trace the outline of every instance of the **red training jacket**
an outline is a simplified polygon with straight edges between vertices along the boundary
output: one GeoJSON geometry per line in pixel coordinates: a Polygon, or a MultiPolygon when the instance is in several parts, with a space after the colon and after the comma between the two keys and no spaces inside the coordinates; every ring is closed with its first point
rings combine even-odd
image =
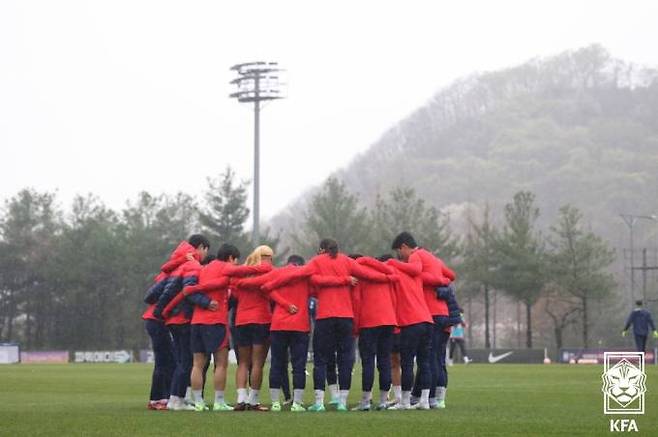
{"type": "MultiPolygon", "coordinates": [[[[393,284],[388,282],[373,282],[366,280],[360,280],[358,284],[353,290],[354,324],[358,330],[381,326],[397,326],[397,320],[395,310],[396,306],[396,298],[393,288],[393,284]]],[[[356,260],[357,263],[371,271],[391,275],[396,274],[393,268],[371,257],[361,257],[356,260]]]]}
{"type": "Polygon", "coordinates": [[[398,326],[403,327],[425,322],[433,323],[432,317],[428,308],[423,294],[421,274],[419,270],[414,266],[394,259],[389,259],[386,264],[392,267],[397,271],[399,278],[399,283],[394,285],[396,300],[396,315],[398,326]]]}
{"type": "MultiPolygon", "coordinates": [[[[160,271],[154,280],[154,284],[166,280],[174,270],[187,261],[187,254],[191,254],[195,253],[195,249],[186,241],[182,241],[171,254],[168,261],[161,266],[160,271]]],[[[155,303],[149,305],[142,316],[142,320],[159,320],[152,314],[156,305],[155,303]]]]}

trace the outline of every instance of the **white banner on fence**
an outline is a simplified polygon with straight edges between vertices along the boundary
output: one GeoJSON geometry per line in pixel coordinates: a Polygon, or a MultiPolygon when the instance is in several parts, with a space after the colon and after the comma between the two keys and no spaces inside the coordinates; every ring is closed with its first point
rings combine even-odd
{"type": "Polygon", "coordinates": [[[13,364],[19,362],[19,346],[15,344],[10,344],[6,343],[4,344],[0,344],[0,364],[13,364]]]}
{"type": "Polygon", "coordinates": [[[115,351],[76,351],[74,354],[74,363],[82,363],[86,362],[91,363],[127,363],[133,361],[133,355],[132,351],[122,350],[115,351]]]}

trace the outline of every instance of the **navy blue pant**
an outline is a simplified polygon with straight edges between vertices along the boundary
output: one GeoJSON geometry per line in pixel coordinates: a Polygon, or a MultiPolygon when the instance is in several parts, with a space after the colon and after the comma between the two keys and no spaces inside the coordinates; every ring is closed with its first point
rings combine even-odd
{"type": "Polygon", "coordinates": [[[314,382],[314,388],[317,390],[324,390],[327,376],[327,364],[332,354],[336,354],[336,359],[338,370],[338,381],[341,390],[349,390],[351,385],[351,373],[354,362],[354,341],[352,334],[353,320],[350,318],[328,318],[316,320],[316,325],[313,338],[314,358],[314,368],[313,372],[314,382]]]}
{"type": "Polygon", "coordinates": [[[433,325],[425,322],[403,327],[402,326],[400,336],[401,383],[403,391],[411,391],[414,381],[414,358],[418,367],[417,374],[419,381],[418,385],[420,389],[430,389],[431,383],[430,358],[430,348],[433,325]]]}
{"type": "Polygon", "coordinates": [[[291,399],[290,386],[289,376],[288,371],[288,365],[290,357],[289,352],[290,351],[286,351],[286,358],[282,373],[281,387],[283,395],[285,400],[291,399]]]}
{"type": "Polygon", "coordinates": [[[436,384],[431,388],[430,393],[430,397],[434,397],[435,393],[435,387],[448,387],[448,374],[446,364],[447,343],[448,343],[450,337],[450,333],[444,332],[442,329],[438,334],[438,340],[436,346],[438,349],[438,372],[436,384]]]}
{"type": "Polygon", "coordinates": [[[171,395],[178,396],[182,398],[185,396],[187,387],[190,385],[190,375],[193,363],[193,357],[191,347],[190,324],[182,324],[180,325],[169,325],[168,327],[173,337],[174,349],[174,354],[176,365],[171,384],[170,391],[171,395]]]}
{"type": "Polygon", "coordinates": [[[306,380],[305,369],[306,360],[308,351],[309,337],[307,333],[295,331],[271,331],[270,335],[271,341],[271,366],[269,378],[269,382],[270,388],[281,388],[283,377],[287,378],[288,349],[290,352],[290,359],[292,364],[293,384],[293,389],[304,389],[306,380]]]}
{"type": "Polygon", "coordinates": [[[647,336],[647,335],[641,336],[643,335],[636,335],[634,336],[635,340],[636,348],[638,352],[644,352],[646,348],[647,336]]]}
{"type": "Polygon", "coordinates": [[[391,384],[391,358],[393,343],[393,326],[378,326],[380,327],[365,328],[360,330],[358,343],[362,364],[362,391],[367,392],[372,391],[374,380],[375,358],[379,375],[379,389],[385,391],[389,391],[391,384]]]}
{"type": "Polygon", "coordinates": [[[170,387],[175,365],[173,345],[172,339],[170,334],[163,322],[154,320],[145,320],[145,326],[146,330],[151,339],[155,362],[152,377],[150,400],[154,401],[168,398],[170,394],[170,387]]]}
{"type": "MultiPolygon", "coordinates": [[[[429,398],[434,398],[436,394],[436,386],[447,387],[448,377],[446,363],[446,356],[447,344],[450,337],[450,333],[444,332],[445,325],[435,317],[435,323],[432,327],[432,335],[430,349],[430,367],[431,381],[429,398]]],[[[412,395],[420,398],[421,391],[419,378],[417,374],[412,395]]]]}
{"type": "Polygon", "coordinates": [[[332,353],[329,357],[327,363],[326,380],[328,385],[333,385],[338,383],[337,367],[336,360],[336,354],[332,353]]]}

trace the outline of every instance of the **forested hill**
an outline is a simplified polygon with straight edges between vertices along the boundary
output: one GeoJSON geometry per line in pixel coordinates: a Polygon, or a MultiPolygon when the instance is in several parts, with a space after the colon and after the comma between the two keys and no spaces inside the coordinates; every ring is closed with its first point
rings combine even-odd
{"type": "MultiPolygon", "coordinates": [[[[611,239],[611,229],[620,229],[619,212],[645,213],[658,210],[658,72],[613,58],[604,48],[595,45],[544,59],[535,59],[519,66],[499,71],[478,74],[459,80],[436,94],[429,102],[393,127],[346,168],[334,174],[371,206],[377,194],[399,185],[414,187],[421,197],[437,207],[456,212],[468,203],[481,204],[488,202],[495,207],[510,201],[515,191],[528,190],[535,192],[544,220],[553,219],[560,205],[570,203],[582,210],[595,231],[611,239]]],[[[299,212],[305,202],[303,198],[272,221],[274,229],[285,229],[291,213],[299,212]]]]}

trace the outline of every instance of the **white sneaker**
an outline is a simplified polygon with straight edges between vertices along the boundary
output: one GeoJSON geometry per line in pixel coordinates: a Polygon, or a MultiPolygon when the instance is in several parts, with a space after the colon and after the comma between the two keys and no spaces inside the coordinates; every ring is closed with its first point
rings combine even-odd
{"type": "Polygon", "coordinates": [[[397,403],[393,405],[389,407],[388,406],[388,410],[407,410],[411,409],[411,406],[409,405],[405,405],[401,403],[397,403]]]}
{"type": "Polygon", "coordinates": [[[472,359],[468,358],[469,357],[464,357],[464,363],[466,364],[470,364],[468,363],[472,362],[472,359]]]}
{"type": "Polygon", "coordinates": [[[181,401],[179,402],[175,402],[173,403],[171,408],[169,408],[173,411],[195,411],[195,407],[190,405],[187,405],[185,402],[181,401]]]}
{"type": "Polygon", "coordinates": [[[410,409],[421,410],[429,410],[430,408],[430,407],[429,403],[420,402],[416,403],[418,404],[412,405],[410,409]]]}

